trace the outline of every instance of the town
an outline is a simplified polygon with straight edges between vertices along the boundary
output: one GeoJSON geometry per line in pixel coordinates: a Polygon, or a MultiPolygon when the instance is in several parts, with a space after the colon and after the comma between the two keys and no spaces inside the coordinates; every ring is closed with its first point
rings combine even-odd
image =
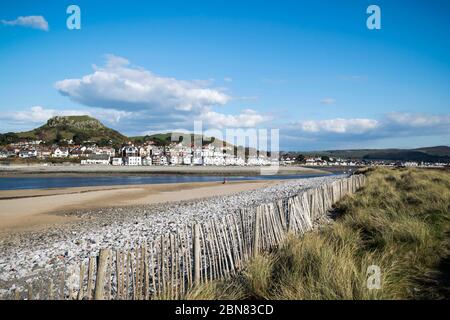
{"type": "Polygon", "coordinates": [[[266,152],[259,152],[255,150],[237,152],[235,147],[231,145],[221,145],[207,144],[200,147],[188,146],[180,142],[173,142],[168,145],[161,146],[152,141],[140,143],[129,142],[117,148],[110,146],[100,146],[95,143],[89,143],[75,144],[73,140],[64,141],[64,146],[56,144],[47,145],[43,140],[25,141],[10,143],[0,147],[0,159],[3,163],[19,161],[25,162],[62,163],[67,162],[85,165],[139,166],[174,166],[178,165],[195,166],[257,166],[280,165],[284,166],[297,165],[316,167],[352,167],[375,166],[406,167],[421,167],[440,168],[449,166],[449,162],[429,162],[425,161],[357,159],[323,156],[304,155],[296,153],[282,152],[276,158],[268,156],[266,152]]]}
{"type": "Polygon", "coordinates": [[[139,145],[130,142],[118,148],[99,146],[95,143],[89,144],[75,145],[72,140],[66,141],[67,146],[63,147],[56,144],[48,146],[41,140],[10,143],[0,150],[0,159],[12,159],[16,158],[28,160],[40,160],[54,162],[51,160],[67,160],[71,162],[78,162],[82,165],[144,166],[185,165],[226,166],[264,166],[278,163],[278,159],[272,159],[261,152],[253,152],[253,154],[236,154],[234,146],[216,146],[212,144],[208,144],[201,147],[187,146],[181,143],[172,143],[167,146],[159,146],[152,141],[148,141],[139,145]]]}
{"type": "Polygon", "coordinates": [[[449,162],[436,162],[414,161],[384,160],[354,159],[345,159],[337,157],[335,158],[327,156],[307,156],[299,155],[297,156],[289,154],[282,154],[280,157],[280,165],[289,165],[300,164],[313,167],[367,167],[376,166],[399,167],[419,167],[438,168],[449,167],[449,162]]]}

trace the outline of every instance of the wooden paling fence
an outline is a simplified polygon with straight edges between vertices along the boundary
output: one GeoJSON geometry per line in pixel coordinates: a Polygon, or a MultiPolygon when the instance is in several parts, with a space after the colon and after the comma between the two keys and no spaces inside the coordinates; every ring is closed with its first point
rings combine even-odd
{"type": "Polygon", "coordinates": [[[302,234],[312,229],[316,221],[326,216],[332,205],[348,194],[354,192],[363,186],[366,179],[364,175],[353,175],[347,178],[338,179],[329,184],[307,190],[295,196],[259,206],[255,208],[243,209],[237,212],[185,227],[172,234],[167,234],[138,245],[133,249],[121,250],[101,249],[97,256],[90,257],[88,263],[81,263],[79,270],[75,273],[60,272],[59,279],[51,280],[45,285],[40,285],[39,292],[34,292],[31,283],[24,292],[17,291],[13,298],[18,299],[94,299],[98,300],[109,299],[125,300],[134,299],[140,300],[149,299],[179,299],[191,288],[195,285],[230,276],[243,268],[248,260],[259,252],[269,250],[279,245],[289,233],[302,234]]]}

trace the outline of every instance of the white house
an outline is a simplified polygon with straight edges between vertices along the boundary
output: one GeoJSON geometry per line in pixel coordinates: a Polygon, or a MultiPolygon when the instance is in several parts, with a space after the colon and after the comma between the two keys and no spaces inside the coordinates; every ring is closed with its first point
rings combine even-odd
{"type": "Polygon", "coordinates": [[[200,157],[198,156],[194,156],[192,162],[195,165],[201,165],[203,164],[203,160],[201,156],[200,157]]]}
{"type": "Polygon", "coordinates": [[[136,147],[132,145],[130,146],[126,146],[121,149],[121,153],[122,157],[138,157],[139,155],[139,149],[136,147]]]}
{"type": "Polygon", "coordinates": [[[159,161],[160,165],[168,165],[168,160],[166,156],[163,155],[159,157],[159,161]]]}
{"type": "Polygon", "coordinates": [[[145,166],[151,166],[152,164],[152,157],[148,156],[144,157],[142,159],[142,165],[145,166]]]}
{"type": "Polygon", "coordinates": [[[102,148],[98,148],[94,149],[93,153],[99,155],[105,154],[111,157],[114,157],[115,155],[115,150],[114,148],[106,147],[100,147],[102,148]]]}
{"type": "Polygon", "coordinates": [[[127,156],[129,157],[124,157],[124,165],[131,166],[141,166],[142,164],[142,158],[139,156],[127,156]]]}
{"type": "Polygon", "coordinates": [[[35,150],[21,150],[19,153],[19,157],[22,158],[29,158],[36,157],[37,155],[37,151],[35,150]]]}
{"type": "Polygon", "coordinates": [[[192,157],[191,155],[187,155],[183,157],[183,164],[186,165],[191,165],[192,163],[192,157]]]}
{"type": "Polygon", "coordinates": [[[110,163],[110,156],[106,154],[90,154],[87,160],[82,160],[81,163],[83,165],[109,165],[110,163]]]}
{"type": "Polygon", "coordinates": [[[51,156],[51,152],[52,153],[50,149],[45,148],[41,148],[37,150],[37,157],[43,159],[51,156]]]}
{"type": "Polygon", "coordinates": [[[112,157],[112,163],[110,163],[114,166],[119,166],[123,165],[123,159],[118,157],[114,157],[113,159],[112,157]]]}
{"type": "Polygon", "coordinates": [[[173,165],[178,165],[180,162],[179,157],[176,155],[171,155],[170,160],[170,164],[173,165]]]}
{"type": "Polygon", "coordinates": [[[59,148],[55,149],[52,155],[53,158],[64,158],[69,156],[69,150],[66,148],[59,148]]]}

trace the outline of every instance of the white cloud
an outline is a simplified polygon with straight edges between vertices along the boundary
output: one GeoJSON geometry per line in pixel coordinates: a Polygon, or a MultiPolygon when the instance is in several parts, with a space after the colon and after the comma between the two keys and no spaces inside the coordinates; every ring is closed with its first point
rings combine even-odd
{"type": "Polygon", "coordinates": [[[204,121],[209,125],[216,128],[246,128],[255,127],[260,124],[270,120],[270,117],[265,116],[252,109],[244,109],[240,114],[236,115],[230,115],[219,113],[212,111],[208,111],[201,114],[198,119],[204,121]]]}
{"type": "Polygon", "coordinates": [[[328,105],[334,104],[336,101],[335,99],[331,98],[326,98],[324,100],[323,98],[320,102],[323,104],[328,105]]]}
{"type": "Polygon", "coordinates": [[[379,126],[379,122],[377,120],[369,119],[350,119],[336,118],[338,119],[320,120],[313,120],[303,121],[295,124],[294,126],[304,132],[309,133],[326,133],[349,134],[361,134],[375,129],[379,126]]]}
{"type": "Polygon", "coordinates": [[[86,115],[88,115],[112,123],[117,123],[120,119],[132,115],[128,112],[109,109],[92,108],[89,110],[59,110],[47,108],[40,106],[34,106],[29,109],[15,112],[4,113],[0,118],[7,121],[26,124],[36,124],[46,122],[50,118],[56,116],[86,115]]]}
{"type": "Polygon", "coordinates": [[[231,82],[234,80],[230,77],[225,77],[224,80],[226,82],[231,82]]]}
{"type": "Polygon", "coordinates": [[[6,21],[8,20],[1,20],[2,24],[9,26],[21,26],[33,28],[38,29],[45,31],[49,31],[49,26],[47,21],[46,20],[43,16],[20,16],[14,20],[6,21]]]}
{"type": "MultiPolygon", "coordinates": [[[[93,107],[99,110],[103,108],[110,110],[125,110],[132,113],[127,124],[138,126],[143,131],[160,131],[177,126],[192,127],[194,120],[202,120],[206,127],[224,128],[229,127],[254,127],[270,119],[250,108],[234,114],[227,114],[215,111],[213,107],[225,105],[230,100],[238,100],[226,94],[226,88],[217,88],[211,87],[215,79],[200,80],[196,79],[188,81],[167,77],[158,76],[145,69],[131,66],[129,61],[125,58],[107,54],[105,64],[101,67],[93,65],[94,72],[79,78],[61,80],[55,83],[55,87],[62,94],[67,96],[72,100],[87,106],[93,107]]],[[[231,77],[224,81],[232,81],[231,77]]]]}
{"type": "Polygon", "coordinates": [[[433,115],[409,113],[402,113],[394,112],[386,115],[386,122],[392,125],[396,125],[417,128],[434,128],[443,126],[450,130],[450,115],[433,115]]]}
{"type": "Polygon", "coordinates": [[[384,137],[406,135],[416,136],[437,134],[441,133],[450,132],[450,115],[436,115],[413,113],[408,113],[394,112],[383,115],[380,119],[358,118],[352,118],[348,119],[340,118],[321,120],[307,120],[297,122],[290,126],[291,130],[299,131],[304,134],[320,135],[323,136],[327,134],[352,135],[365,135],[370,138],[377,137],[384,137]]]}
{"type": "Polygon", "coordinates": [[[58,115],[62,116],[75,115],[82,115],[87,113],[75,110],[64,110],[46,109],[41,106],[34,106],[27,110],[8,113],[3,116],[4,119],[8,119],[19,122],[26,122],[39,123],[47,121],[50,118],[58,115]]]}
{"type": "Polygon", "coordinates": [[[292,148],[316,150],[323,149],[356,148],[373,147],[377,141],[383,144],[387,142],[398,143],[398,141],[417,141],[425,139],[431,141],[441,141],[436,144],[441,144],[445,137],[450,138],[450,114],[445,114],[437,115],[418,113],[406,113],[396,112],[382,115],[378,118],[339,118],[320,120],[305,120],[296,122],[283,126],[281,130],[282,140],[292,148]]]}
{"type": "Polygon", "coordinates": [[[217,89],[207,87],[200,81],[196,80],[192,81],[178,80],[174,78],[157,76],[150,71],[141,68],[131,67],[127,59],[108,54],[105,66],[100,68],[94,65],[94,72],[77,79],[67,79],[57,82],[55,86],[61,94],[68,96],[73,100],[88,106],[107,108],[137,110],[150,110],[154,112],[181,111],[190,111],[199,112],[206,108],[216,105],[223,105],[230,100],[229,96],[217,89]]]}

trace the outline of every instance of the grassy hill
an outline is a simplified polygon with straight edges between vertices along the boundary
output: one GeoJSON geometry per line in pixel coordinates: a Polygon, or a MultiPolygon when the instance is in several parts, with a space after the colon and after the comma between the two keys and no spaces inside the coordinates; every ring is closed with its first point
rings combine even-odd
{"type": "Polygon", "coordinates": [[[67,140],[73,140],[79,143],[85,141],[90,141],[102,144],[119,144],[127,141],[129,139],[120,133],[103,125],[100,121],[87,115],[81,116],[59,116],[51,118],[44,125],[32,130],[15,134],[19,140],[43,140],[47,142],[53,142],[58,143],[67,140]]]}
{"type": "MultiPolygon", "coordinates": [[[[158,145],[168,145],[173,142],[172,140],[172,136],[177,137],[178,135],[179,139],[175,142],[180,142],[184,145],[190,145],[196,139],[201,139],[202,137],[201,135],[189,134],[190,139],[183,139],[186,134],[175,132],[170,132],[166,133],[161,133],[150,135],[142,136],[130,137],[130,140],[136,142],[141,143],[151,141],[158,145]]],[[[203,140],[203,145],[212,143],[214,145],[223,145],[224,141],[211,137],[212,138],[203,137],[204,141],[203,140]]]]}
{"type": "Polygon", "coordinates": [[[450,155],[450,147],[446,146],[438,146],[434,147],[427,147],[414,149],[414,150],[425,153],[430,155],[439,156],[445,156],[449,157],[450,155]]]}
{"type": "MultiPolygon", "coordinates": [[[[232,146],[234,151],[239,150],[240,152],[244,149],[242,146],[236,146],[220,139],[213,137],[208,137],[196,134],[186,134],[175,132],[170,132],[168,133],[161,133],[150,135],[144,136],[130,137],[130,141],[141,143],[148,141],[153,141],[157,145],[168,145],[173,142],[172,140],[172,136],[177,137],[177,135],[180,139],[176,140],[184,145],[189,146],[197,140],[195,139],[199,139],[198,145],[202,140],[202,145],[207,145],[211,144],[217,147],[228,146],[232,146]],[[187,135],[189,138],[187,139],[183,138],[187,135]]],[[[257,152],[254,148],[245,148],[245,155],[257,152]]]]}

